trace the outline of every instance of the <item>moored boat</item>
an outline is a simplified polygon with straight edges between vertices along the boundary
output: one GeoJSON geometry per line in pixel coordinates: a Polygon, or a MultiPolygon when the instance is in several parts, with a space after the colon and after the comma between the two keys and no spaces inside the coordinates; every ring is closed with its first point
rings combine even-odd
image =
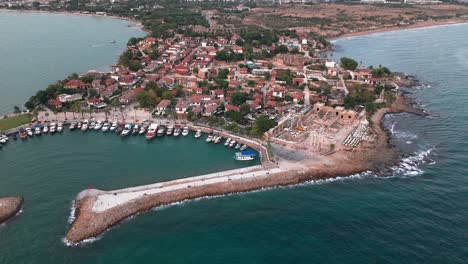
{"type": "Polygon", "coordinates": [[[156,136],[156,132],[158,128],[158,124],[154,123],[151,123],[145,136],[147,140],[148,139],[151,139],[155,137],[156,136]]]}
{"type": "Polygon", "coordinates": [[[81,130],[84,131],[88,130],[89,122],[88,120],[84,120],[81,127],[81,130]]]}
{"type": "Polygon", "coordinates": [[[20,128],[18,131],[19,137],[22,139],[26,139],[28,136],[24,128],[20,128]]]}
{"type": "Polygon", "coordinates": [[[96,123],[93,119],[88,125],[89,130],[93,130],[95,128],[96,124],[96,123]]]}
{"type": "Polygon", "coordinates": [[[51,134],[55,133],[57,128],[57,124],[54,122],[53,122],[50,124],[49,131],[51,134]]]}
{"type": "Polygon", "coordinates": [[[224,144],[226,146],[228,146],[232,139],[230,138],[228,138],[224,144]]]}
{"type": "Polygon", "coordinates": [[[7,136],[2,134],[1,136],[0,134],[0,143],[5,144],[7,143],[9,139],[8,138],[7,136]]]}
{"type": "Polygon", "coordinates": [[[140,135],[142,135],[146,133],[148,126],[146,125],[142,125],[138,133],[140,135]]]}
{"type": "Polygon", "coordinates": [[[42,133],[48,133],[49,131],[49,127],[46,125],[44,125],[42,129],[42,133]]]}
{"type": "Polygon", "coordinates": [[[194,136],[196,139],[200,138],[202,134],[202,132],[199,128],[199,131],[198,129],[194,136]]]}
{"type": "Polygon", "coordinates": [[[242,145],[239,143],[237,143],[235,147],[235,149],[240,149],[242,145]]]}
{"type": "Polygon", "coordinates": [[[103,122],[101,121],[97,121],[95,125],[94,130],[101,130],[103,125],[103,122]]]}
{"type": "Polygon", "coordinates": [[[124,136],[128,136],[131,133],[132,129],[132,125],[130,124],[126,124],[124,127],[123,131],[121,132],[121,136],[126,137],[124,136]]]}
{"type": "Polygon", "coordinates": [[[132,129],[132,130],[131,134],[134,135],[138,135],[140,128],[141,127],[137,124],[135,124],[132,129]]]}
{"type": "Polygon", "coordinates": [[[246,150],[248,147],[248,146],[244,144],[245,145],[241,145],[243,146],[239,149],[242,151],[246,150]]]}
{"type": "Polygon", "coordinates": [[[189,134],[189,130],[190,131],[188,127],[186,127],[188,126],[184,127],[182,132],[182,136],[187,136],[189,134]]]}
{"type": "Polygon", "coordinates": [[[63,123],[62,122],[58,122],[57,127],[57,132],[59,132],[59,133],[63,131],[63,123]]]}
{"type": "Polygon", "coordinates": [[[72,121],[69,126],[69,129],[72,131],[76,129],[77,127],[77,123],[78,122],[72,121]]]}
{"type": "Polygon", "coordinates": [[[40,125],[36,125],[34,129],[34,134],[37,136],[41,135],[42,132],[41,127],[40,125]]]}
{"type": "Polygon", "coordinates": [[[237,142],[234,140],[232,140],[228,146],[231,148],[232,147],[234,147],[237,142]]]}
{"type": "Polygon", "coordinates": [[[25,130],[28,136],[31,137],[35,134],[34,133],[33,130],[29,127],[28,126],[25,130]]]}
{"type": "Polygon", "coordinates": [[[213,141],[213,143],[217,144],[221,142],[223,138],[220,136],[216,136],[216,137],[213,141]]]}
{"type": "Polygon", "coordinates": [[[234,158],[239,161],[247,161],[255,159],[255,152],[251,150],[243,150],[245,151],[238,152],[237,151],[234,157],[234,158]]]}
{"type": "Polygon", "coordinates": [[[160,126],[157,131],[157,136],[162,136],[164,135],[166,131],[166,127],[164,126],[160,126]]]}
{"type": "Polygon", "coordinates": [[[78,122],[76,126],[76,128],[81,129],[82,125],[82,122],[78,122]]]}
{"type": "Polygon", "coordinates": [[[114,121],[109,129],[111,131],[115,131],[117,129],[118,125],[117,121],[114,121]]]}
{"type": "Polygon", "coordinates": [[[180,135],[182,131],[180,125],[176,125],[174,129],[173,136],[178,136],[180,135]]]}
{"type": "Polygon", "coordinates": [[[213,140],[213,135],[209,134],[211,135],[208,135],[207,139],[206,137],[206,142],[209,143],[213,140]]]}
{"type": "Polygon", "coordinates": [[[102,127],[101,130],[101,131],[106,132],[109,130],[110,126],[109,122],[105,122],[102,127]]]}

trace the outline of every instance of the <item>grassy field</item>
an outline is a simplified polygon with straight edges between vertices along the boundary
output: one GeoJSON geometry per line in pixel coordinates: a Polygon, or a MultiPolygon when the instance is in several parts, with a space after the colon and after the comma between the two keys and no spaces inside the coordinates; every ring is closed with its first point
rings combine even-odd
{"type": "Polygon", "coordinates": [[[4,131],[13,128],[15,128],[22,125],[30,123],[33,117],[33,115],[31,114],[22,114],[24,115],[20,115],[13,117],[8,118],[0,119],[0,131],[4,131]]]}

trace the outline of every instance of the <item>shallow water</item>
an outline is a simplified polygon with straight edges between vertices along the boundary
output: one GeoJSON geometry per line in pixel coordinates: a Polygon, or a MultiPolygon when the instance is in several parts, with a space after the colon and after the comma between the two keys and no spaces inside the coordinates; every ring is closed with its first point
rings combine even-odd
{"type": "Polygon", "coordinates": [[[29,97],[41,89],[45,89],[47,85],[74,72],[85,73],[89,70],[108,70],[110,65],[116,63],[118,57],[123,51],[129,38],[144,36],[145,34],[141,29],[134,27],[132,22],[102,17],[77,16],[60,14],[34,13],[24,13],[0,11],[0,107],[0,114],[13,111],[15,105],[22,107],[29,97]],[[108,42],[112,40],[117,40],[114,44],[108,42]]]}
{"type": "Polygon", "coordinates": [[[377,34],[338,41],[336,56],[350,56],[369,64],[384,64],[395,70],[417,75],[429,88],[412,90],[412,95],[420,100],[432,115],[427,118],[405,114],[387,116],[384,124],[389,130],[393,127],[393,140],[407,155],[388,177],[378,178],[369,173],[344,179],[331,180],[189,202],[148,212],[114,228],[94,242],[69,249],[61,241],[65,233],[72,199],[76,193],[89,185],[99,188],[109,189],[195,174],[210,169],[232,168],[232,153],[220,146],[200,144],[210,149],[203,151],[181,138],[148,144],[142,139],[123,140],[102,135],[52,136],[7,146],[0,154],[0,193],[22,193],[27,197],[23,214],[4,227],[0,227],[0,263],[201,263],[466,263],[468,259],[468,217],[467,120],[468,74],[466,25],[377,34]]]}

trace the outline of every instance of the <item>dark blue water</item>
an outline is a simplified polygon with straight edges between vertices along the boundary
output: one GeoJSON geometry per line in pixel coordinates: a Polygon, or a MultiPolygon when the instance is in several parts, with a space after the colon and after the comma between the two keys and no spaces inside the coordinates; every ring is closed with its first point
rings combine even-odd
{"type": "Polygon", "coordinates": [[[47,161],[41,158],[41,151],[20,145],[7,148],[0,155],[15,153],[13,157],[0,156],[0,193],[24,192],[27,200],[24,213],[9,224],[0,228],[0,263],[312,263],[468,263],[468,192],[467,145],[468,49],[468,25],[403,31],[339,40],[335,56],[350,56],[369,64],[389,66],[393,70],[417,75],[426,86],[411,92],[432,115],[426,118],[404,114],[390,116],[385,119],[385,126],[392,130],[394,143],[408,155],[389,177],[379,178],[369,175],[361,175],[346,179],[194,201],[145,213],[109,231],[96,242],[69,249],[61,241],[66,231],[70,203],[74,194],[88,185],[120,187],[133,182],[149,182],[164,174],[151,174],[161,169],[167,171],[168,159],[183,167],[173,176],[180,176],[217,165],[217,156],[200,165],[177,157],[177,153],[192,153],[194,148],[181,147],[168,157],[148,154],[145,146],[133,146],[133,142],[115,142],[111,146],[92,147],[102,139],[91,136],[80,139],[78,145],[74,139],[48,141],[42,144],[47,161]],[[135,180],[133,175],[147,175],[135,180]]]}

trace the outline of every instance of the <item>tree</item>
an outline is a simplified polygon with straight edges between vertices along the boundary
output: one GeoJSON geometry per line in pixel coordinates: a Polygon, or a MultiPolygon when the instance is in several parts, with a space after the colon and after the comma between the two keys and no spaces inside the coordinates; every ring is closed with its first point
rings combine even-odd
{"type": "Polygon", "coordinates": [[[97,90],[92,88],[90,89],[89,89],[88,93],[90,98],[95,98],[98,94],[97,90]]]}
{"type": "Polygon", "coordinates": [[[238,106],[246,102],[248,95],[245,93],[239,92],[237,92],[233,94],[231,98],[231,102],[235,105],[238,106]]]}
{"type": "Polygon", "coordinates": [[[17,114],[21,113],[21,109],[17,106],[14,106],[14,113],[17,114]]]}
{"type": "Polygon", "coordinates": [[[152,98],[149,96],[148,92],[144,91],[141,92],[137,94],[137,99],[141,107],[148,108],[154,106],[154,102],[152,98]]]}
{"type": "Polygon", "coordinates": [[[229,110],[225,112],[225,117],[237,123],[241,121],[243,118],[243,116],[239,111],[229,110]]]}
{"type": "Polygon", "coordinates": [[[81,103],[78,101],[76,101],[72,103],[71,108],[72,112],[75,113],[82,112],[81,109],[81,103]]]}
{"type": "Polygon", "coordinates": [[[258,137],[262,137],[264,133],[268,131],[270,129],[276,126],[278,124],[273,120],[272,120],[266,115],[262,115],[258,117],[257,117],[255,122],[250,133],[251,133],[252,136],[258,137]]]}
{"type": "Polygon", "coordinates": [[[244,103],[240,105],[239,109],[240,113],[243,113],[241,114],[245,115],[249,113],[251,109],[250,110],[250,105],[246,103],[244,103]]]}
{"type": "Polygon", "coordinates": [[[274,51],[276,54],[281,53],[288,53],[288,51],[289,51],[287,46],[283,45],[280,45],[276,47],[274,51]]]}
{"type": "Polygon", "coordinates": [[[351,58],[345,57],[343,57],[340,59],[341,65],[344,69],[353,71],[357,68],[358,64],[358,62],[351,58]]]}
{"type": "Polygon", "coordinates": [[[172,100],[173,98],[173,94],[169,91],[164,91],[162,95],[162,98],[168,100],[172,100]]]}

